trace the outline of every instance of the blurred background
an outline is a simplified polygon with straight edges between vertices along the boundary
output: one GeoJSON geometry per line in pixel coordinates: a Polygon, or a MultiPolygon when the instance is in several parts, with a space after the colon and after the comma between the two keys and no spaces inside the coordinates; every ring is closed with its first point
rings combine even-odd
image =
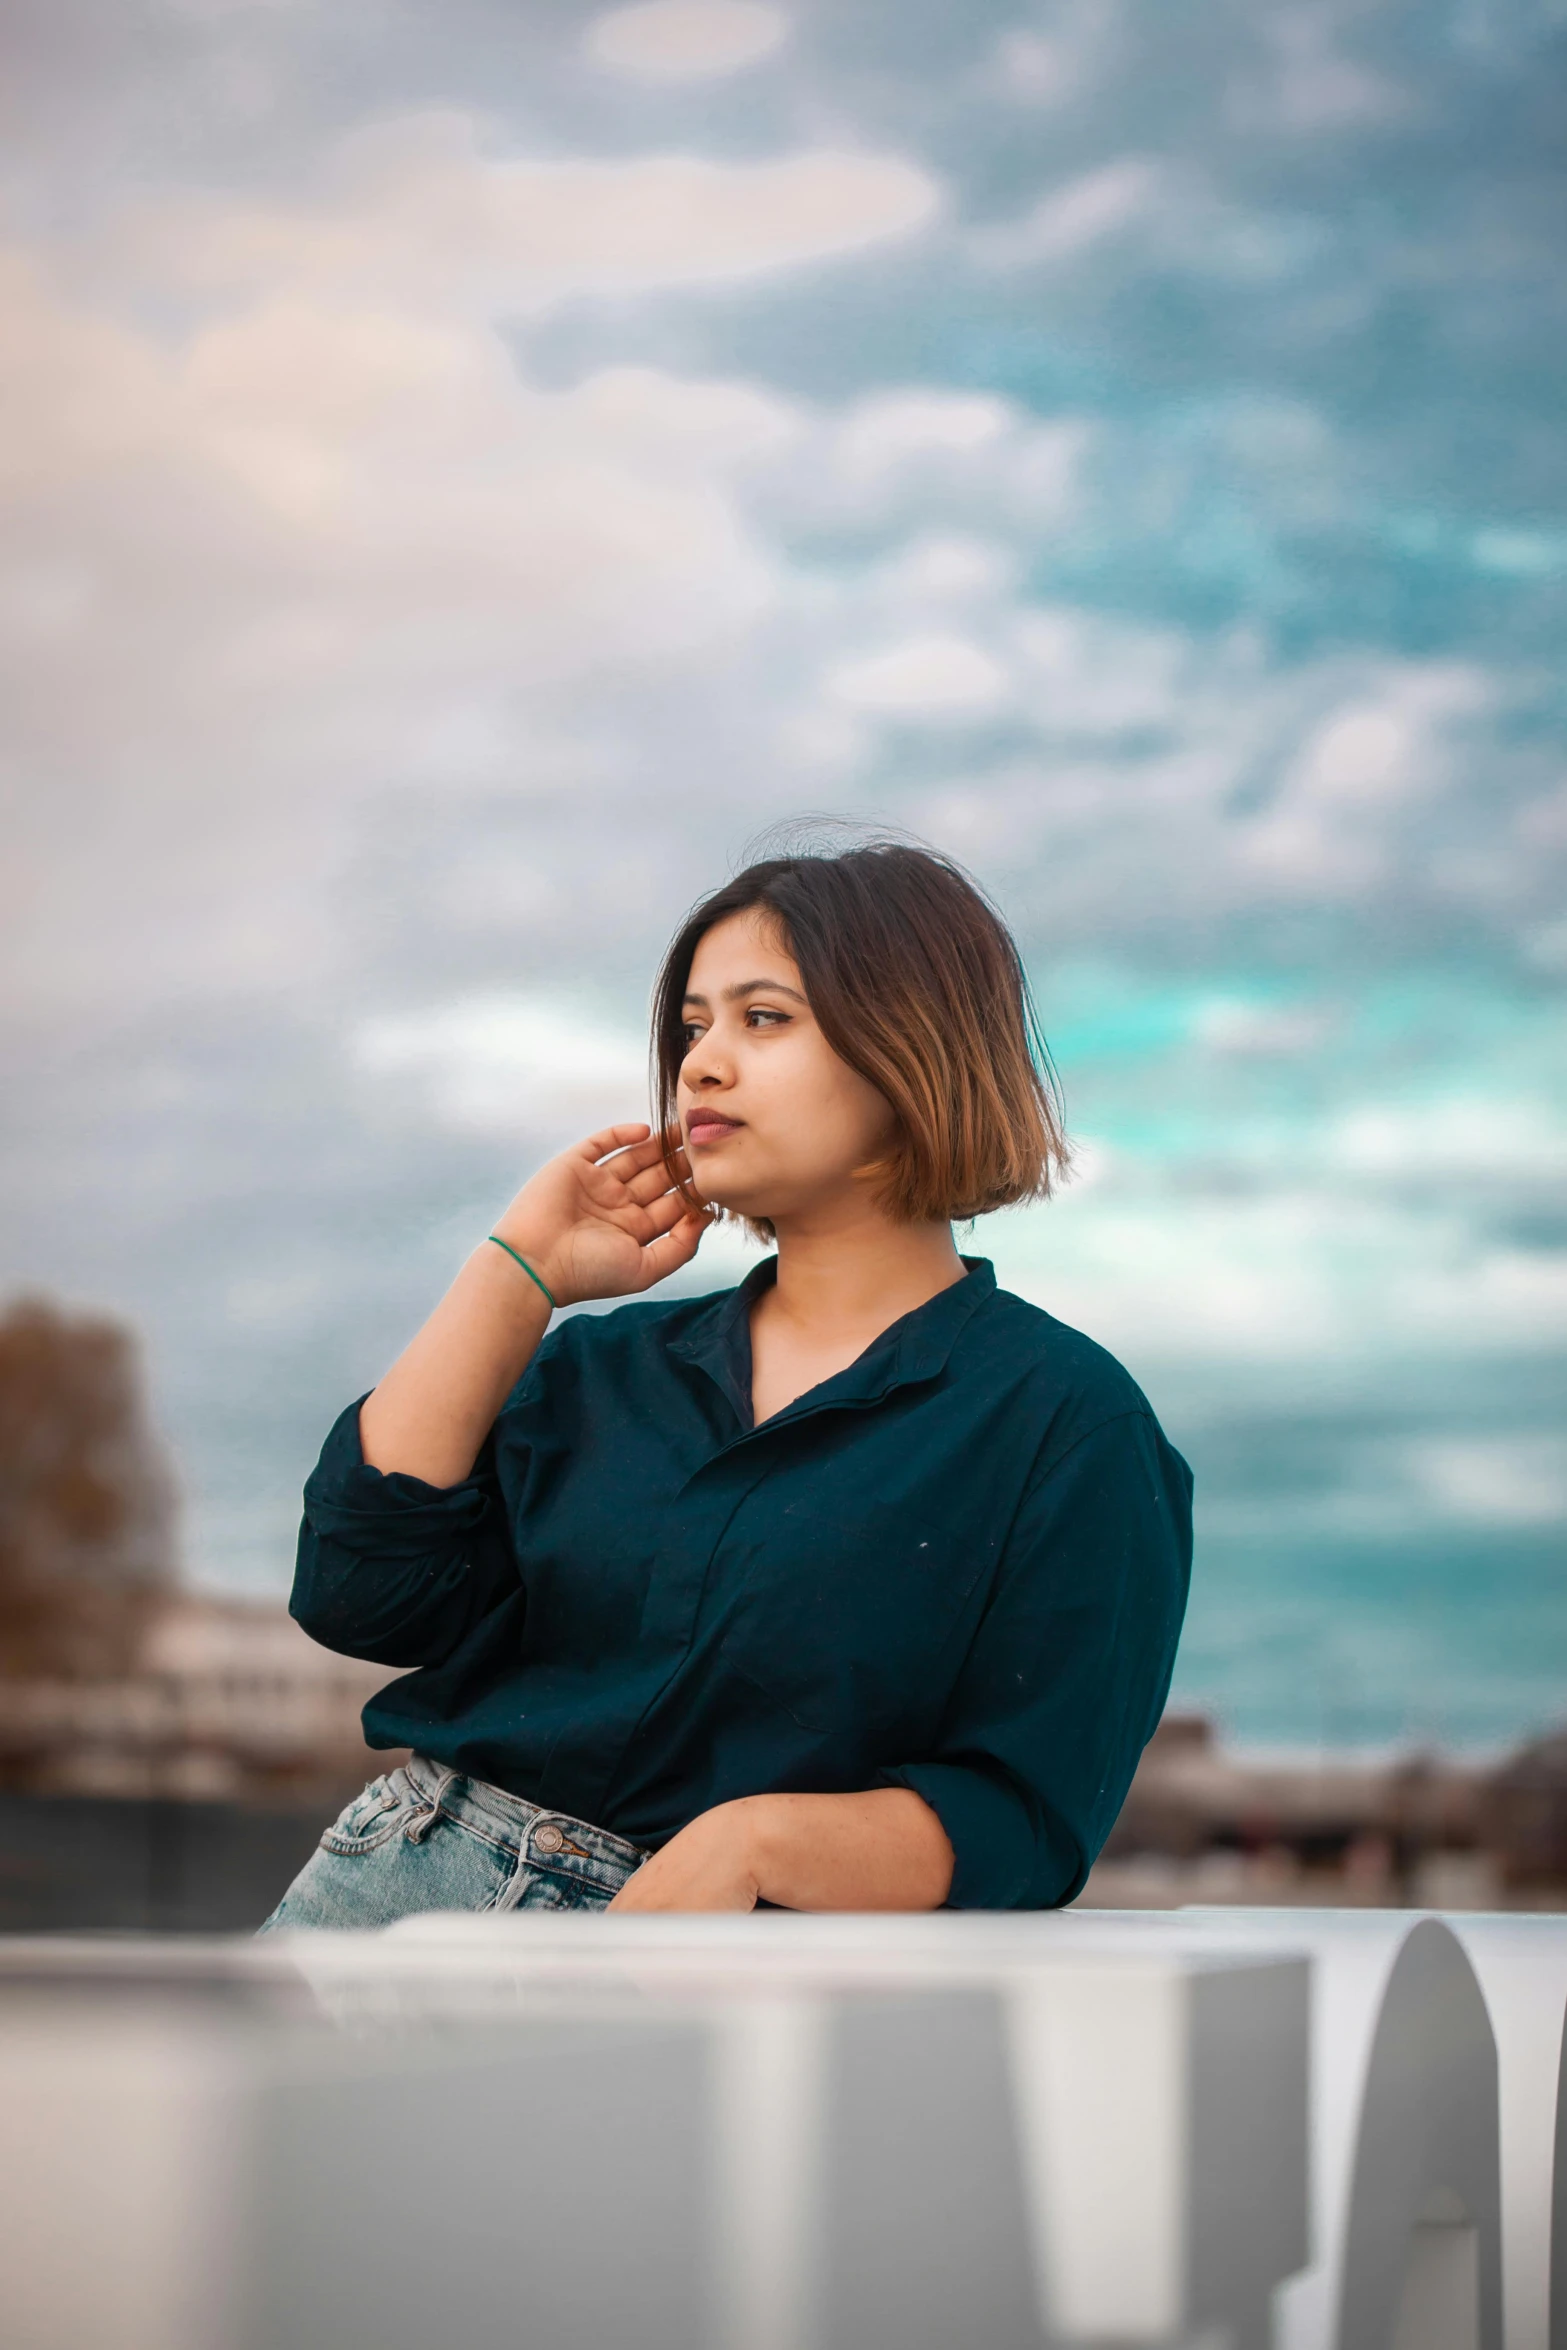
{"type": "MultiPolygon", "coordinates": [[[[593,1123],[643,1110],[647,988],[667,934],[766,825],[819,812],[906,828],[968,862],[1017,928],[1061,1074],[1081,1171],[1059,1202],[975,1228],[1002,1281],[1117,1351],[1197,1470],[1200,1555],[1174,1696],[1093,1898],[1567,1900],[1567,1094],[1567,727],[1563,0],[849,0],[672,0],[603,9],[586,0],[7,0],[0,12],[0,575],[4,1154],[0,1342],[0,1923],[245,1923],[260,1916],[368,1764],[354,1716],[379,1674],[316,1651],[283,1617],[301,1484],[330,1419],[374,1381],[526,1172],[593,1123]]],[[[721,1236],[684,1285],[728,1285],[747,1258],[721,1236]]]]}

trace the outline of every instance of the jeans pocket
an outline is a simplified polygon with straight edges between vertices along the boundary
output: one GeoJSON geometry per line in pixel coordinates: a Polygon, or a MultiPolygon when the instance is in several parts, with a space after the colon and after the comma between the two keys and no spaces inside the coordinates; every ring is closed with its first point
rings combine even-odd
{"type": "Polygon", "coordinates": [[[406,1771],[401,1767],[370,1782],[346,1807],[320,1838],[321,1849],[345,1855],[365,1853],[387,1842],[421,1810],[427,1808],[411,1786],[406,1771]]]}

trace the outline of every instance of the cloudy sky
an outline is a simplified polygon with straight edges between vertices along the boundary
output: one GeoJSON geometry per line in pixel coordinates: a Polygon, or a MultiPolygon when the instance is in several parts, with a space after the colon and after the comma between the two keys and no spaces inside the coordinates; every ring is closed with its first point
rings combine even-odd
{"type": "MultiPolygon", "coordinates": [[[[964,0],[592,3],[588,0],[7,0],[0,85],[0,791],[5,797],[3,1283],[134,1317],[184,1484],[186,1570],[217,1586],[284,1589],[299,1485],[327,1421],[382,1365],[539,1155],[645,1098],[642,1026],[651,967],[676,918],[771,823],[820,812],[906,827],[970,862],[1014,920],[1032,968],[1084,1163],[1064,1200],[980,1228],[1004,1280],[1121,1352],[1198,1470],[1203,1555],[1178,1687],[1254,1742],[1501,1741],[1567,1715],[1566,1101],[1567,479],[1561,389],[1564,0],[964,0]]],[[[745,1258],[720,1240],[691,1277],[727,1283],[745,1258]]]]}

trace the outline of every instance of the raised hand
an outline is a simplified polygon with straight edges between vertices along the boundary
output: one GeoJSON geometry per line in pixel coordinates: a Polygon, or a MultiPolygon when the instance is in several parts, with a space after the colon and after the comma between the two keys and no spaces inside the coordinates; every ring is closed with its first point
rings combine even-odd
{"type": "MultiPolygon", "coordinates": [[[[385,1472],[400,1471],[440,1487],[467,1477],[486,1432],[544,1333],[550,1315],[545,1296],[505,1252],[480,1242],[432,1314],[360,1409],[360,1433],[365,1462],[385,1472]]],[[[711,1217],[690,1209],[673,1184],[659,1144],[644,1122],[608,1127],[547,1163],[519,1192],[494,1231],[532,1267],[558,1305],[639,1293],[691,1260],[711,1217]]],[[[688,1172],[683,1152],[672,1159],[679,1176],[688,1172]]]]}
{"type": "MultiPolygon", "coordinates": [[[[691,1261],[712,1216],[691,1210],[672,1182],[660,1141],[643,1122],[604,1128],[550,1160],[517,1194],[494,1231],[533,1266],[559,1305],[638,1294],[691,1261]]],[[[690,1174],[683,1150],[674,1151],[671,1162],[678,1177],[690,1174]]]]}

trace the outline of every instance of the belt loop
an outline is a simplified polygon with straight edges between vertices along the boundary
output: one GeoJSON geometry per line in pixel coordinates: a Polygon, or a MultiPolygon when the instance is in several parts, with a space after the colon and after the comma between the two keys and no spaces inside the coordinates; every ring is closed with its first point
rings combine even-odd
{"type": "Polygon", "coordinates": [[[419,1843],[425,1840],[440,1818],[447,1795],[456,1779],[462,1775],[454,1768],[442,1768],[428,1812],[422,1814],[404,1830],[405,1838],[409,1843],[419,1843]]]}
{"type": "Polygon", "coordinates": [[[511,1878],[502,1889],[493,1906],[495,1913],[517,1909],[528,1886],[531,1864],[528,1851],[529,1841],[534,1824],[542,1815],[542,1807],[517,1798],[523,1815],[518,1828],[515,1868],[511,1878]]]}

